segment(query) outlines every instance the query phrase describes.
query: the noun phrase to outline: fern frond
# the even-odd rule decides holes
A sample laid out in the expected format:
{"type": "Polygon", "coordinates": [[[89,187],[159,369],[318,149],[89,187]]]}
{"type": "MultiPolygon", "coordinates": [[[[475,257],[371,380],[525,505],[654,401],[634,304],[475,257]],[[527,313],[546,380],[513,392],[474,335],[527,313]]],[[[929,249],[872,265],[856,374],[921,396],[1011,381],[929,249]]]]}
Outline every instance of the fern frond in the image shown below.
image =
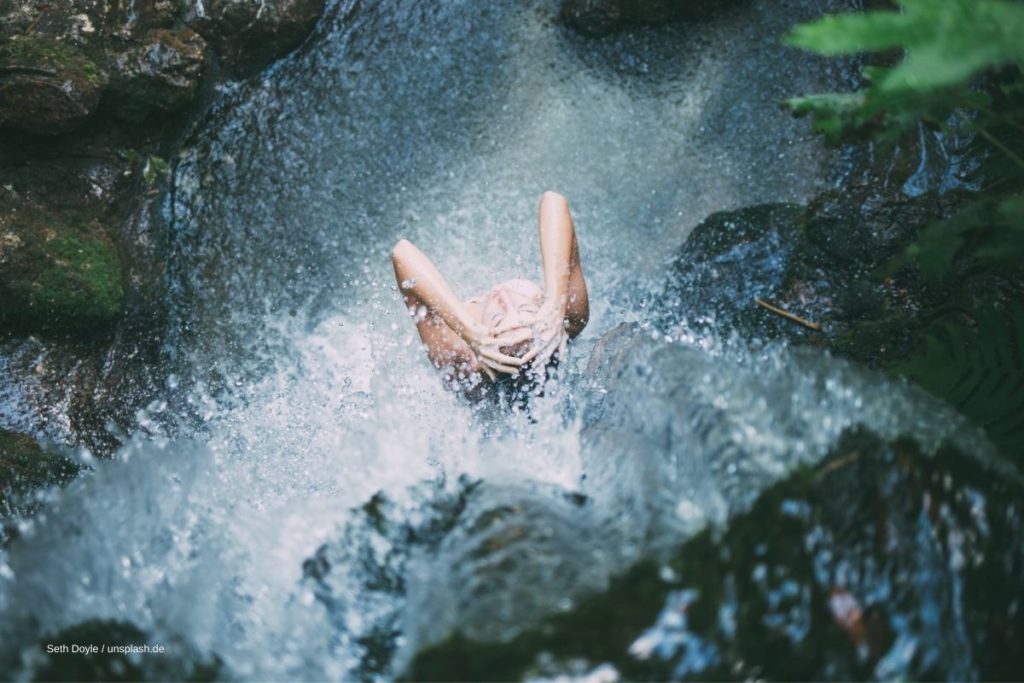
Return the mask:
{"type": "Polygon", "coordinates": [[[927,330],[921,352],[892,369],[914,380],[927,390],[952,404],[973,423],[985,430],[992,441],[1005,453],[1019,462],[1024,458],[1024,303],[1015,302],[1003,307],[994,306],[975,312],[973,327],[947,319],[937,323],[927,330]]]}

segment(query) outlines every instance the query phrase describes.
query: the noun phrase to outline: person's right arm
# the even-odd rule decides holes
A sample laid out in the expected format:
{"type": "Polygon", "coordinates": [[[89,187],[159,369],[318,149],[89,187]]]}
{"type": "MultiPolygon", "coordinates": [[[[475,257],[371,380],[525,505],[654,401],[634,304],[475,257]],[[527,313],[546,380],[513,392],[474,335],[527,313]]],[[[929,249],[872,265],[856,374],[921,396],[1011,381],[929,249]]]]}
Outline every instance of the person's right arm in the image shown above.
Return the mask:
{"type": "Polygon", "coordinates": [[[411,311],[416,312],[422,305],[426,310],[424,315],[416,315],[418,329],[434,365],[468,366],[472,370],[482,370],[492,376],[491,369],[514,375],[523,363],[522,359],[501,353],[497,348],[523,341],[522,334],[511,333],[497,338],[482,324],[471,317],[465,305],[458,298],[432,262],[408,240],[400,240],[392,252],[393,265],[400,292],[411,311]]]}

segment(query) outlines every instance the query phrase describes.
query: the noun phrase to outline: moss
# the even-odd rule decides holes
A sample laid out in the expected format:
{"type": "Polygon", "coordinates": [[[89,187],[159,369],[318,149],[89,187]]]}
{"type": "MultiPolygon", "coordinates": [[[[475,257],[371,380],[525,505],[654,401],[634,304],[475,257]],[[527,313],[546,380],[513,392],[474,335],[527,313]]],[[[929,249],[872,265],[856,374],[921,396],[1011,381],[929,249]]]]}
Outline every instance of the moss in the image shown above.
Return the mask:
{"type": "Polygon", "coordinates": [[[0,219],[0,236],[5,240],[0,246],[0,262],[5,266],[0,275],[0,321],[21,332],[94,330],[108,325],[119,316],[124,299],[121,264],[114,245],[105,232],[98,216],[86,212],[63,219],[49,216],[25,206],[8,209],[6,218],[0,219]]]}
{"type": "Polygon", "coordinates": [[[911,322],[905,314],[895,313],[884,317],[853,322],[843,325],[840,330],[831,340],[831,347],[836,351],[875,368],[884,367],[907,355],[912,336],[911,322]]]}
{"type": "Polygon", "coordinates": [[[31,437],[8,431],[0,430],[0,512],[7,513],[18,510],[18,500],[38,487],[66,483],[77,473],[77,467],[69,461],[61,457],[46,453],[31,437]]]}
{"type": "Polygon", "coordinates": [[[63,74],[79,75],[90,83],[97,86],[101,85],[101,73],[97,66],[79,49],[69,44],[51,39],[28,36],[17,36],[7,41],[0,49],[0,67],[48,68],[63,74]]]}

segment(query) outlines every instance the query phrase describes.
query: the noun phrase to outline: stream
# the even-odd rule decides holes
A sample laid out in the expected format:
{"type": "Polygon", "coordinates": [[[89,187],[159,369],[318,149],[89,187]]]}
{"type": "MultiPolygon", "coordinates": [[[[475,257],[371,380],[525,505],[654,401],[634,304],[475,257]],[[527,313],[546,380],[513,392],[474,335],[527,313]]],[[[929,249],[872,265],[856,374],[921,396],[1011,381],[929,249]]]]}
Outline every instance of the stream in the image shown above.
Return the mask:
{"type": "MultiPolygon", "coordinates": [[[[722,524],[798,465],[822,459],[847,427],[862,425],[884,438],[911,435],[927,450],[947,437],[974,444],[964,422],[919,392],[820,351],[701,332],[701,310],[679,311],[672,327],[653,325],[672,257],[692,227],[712,212],[768,201],[802,202],[841,181],[844,160],[779,105],[786,96],[844,87],[847,68],[782,48],[778,37],[794,24],[849,5],[841,1],[753,0],[706,20],[659,28],[636,28],[599,40],[579,37],[556,22],[557,3],[544,0],[500,3],[337,0],[304,48],[249,82],[225,84],[182,152],[164,208],[172,232],[171,321],[164,352],[166,395],[138,414],[138,427],[110,461],[79,454],[94,469],[57,492],[0,555],[0,661],[17,677],[32,678],[46,636],[94,619],[131,623],[187,663],[219,658],[223,677],[264,680],[336,680],[397,677],[415,653],[460,628],[484,639],[507,640],[548,614],[569,608],[641,557],[655,557],[709,524],[722,524]],[[591,299],[591,321],[553,381],[528,405],[469,401],[444,390],[396,293],[388,251],[400,237],[418,244],[464,298],[512,276],[540,277],[535,211],[548,188],[565,194],[572,208],[591,299]]],[[[139,665],[151,677],[172,676],[147,658],[139,665]]]]}

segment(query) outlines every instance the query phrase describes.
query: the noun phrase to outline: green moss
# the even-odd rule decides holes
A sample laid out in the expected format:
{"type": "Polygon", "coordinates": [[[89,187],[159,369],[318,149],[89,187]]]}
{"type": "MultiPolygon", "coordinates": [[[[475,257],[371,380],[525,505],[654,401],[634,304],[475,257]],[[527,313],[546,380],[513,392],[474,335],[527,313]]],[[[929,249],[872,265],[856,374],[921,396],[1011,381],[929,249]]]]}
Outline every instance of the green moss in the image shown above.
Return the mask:
{"type": "Polygon", "coordinates": [[[0,261],[5,265],[0,277],[0,322],[7,322],[15,331],[28,332],[55,330],[91,330],[108,325],[119,316],[124,299],[121,264],[114,246],[96,216],[83,214],[66,219],[53,218],[23,206],[18,206],[0,221],[0,261]]]}
{"type": "Polygon", "coordinates": [[[74,476],[78,468],[65,458],[45,453],[31,437],[17,433],[0,430],[0,514],[6,514],[16,509],[19,499],[36,488],[49,485],[64,483],[74,476]]]}
{"type": "Polygon", "coordinates": [[[48,68],[61,73],[72,75],[77,74],[94,85],[101,85],[101,74],[97,66],[80,50],[74,46],[50,39],[30,36],[16,36],[5,43],[0,49],[0,66],[15,66],[37,68],[48,68]]]}

